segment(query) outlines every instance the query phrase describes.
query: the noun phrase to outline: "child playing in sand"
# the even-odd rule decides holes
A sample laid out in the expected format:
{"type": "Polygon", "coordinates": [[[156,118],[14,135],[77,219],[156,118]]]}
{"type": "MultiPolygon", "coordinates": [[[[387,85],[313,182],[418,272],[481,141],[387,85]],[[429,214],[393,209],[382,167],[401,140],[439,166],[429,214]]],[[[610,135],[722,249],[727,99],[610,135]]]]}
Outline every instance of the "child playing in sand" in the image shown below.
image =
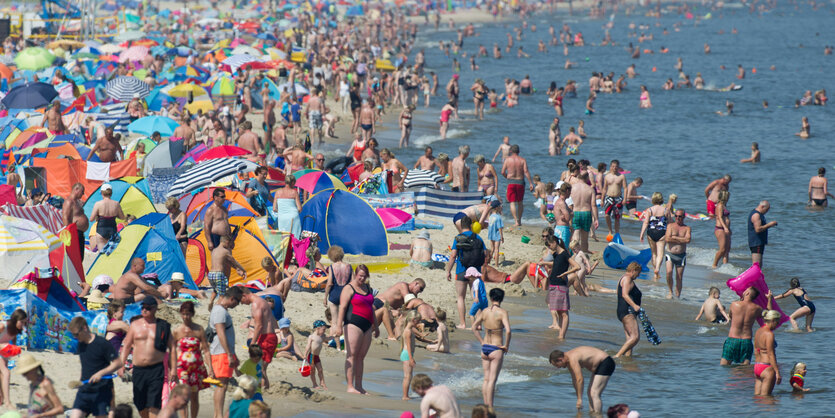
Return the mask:
{"type": "Polygon", "coordinates": [[[437,339],[431,342],[424,339],[420,339],[425,342],[430,342],[426,347],[427,351],[431,351],[445,353],[449,353],[449,335],[448,328],[446,324],[446,312],[442,309],[436,308],[437,327],[436,331],[437,339]]]}
{"type": "Polygon", "coordinates": [[[257,397],[260,397],[262,381],[263,359],[262,361],[263,352],[258,344],[253,343],[248,346],[248,352],[249,358],[242,363],[240,367],[236,372],[236,376],[246,375],[250,376],[258,381],[257,390],[257,397]]]}
{"type": "Polygon", "coordinates": [[[290,329],[291,322],[289,318],[285,317],[278,321],[279,331],[277,334],[279,340],[279,344],[275,354],[275,358],[286,358],[290,359],[295,358],[298,360],[302,360],[301,356],[297,354],[296,345],[295,347],[294,337],[290,329]]]}
{"type": "Polygon", "coordinates": [[[504,241],[503,230],[502,207],[501,202],[494,200],[490,203],[491,209],[491,213],[488,219],[489,224],[488,231],[488,239],[490,240],[492,248],[490,257],[494,262],[496,267],[499,267],[499,260],[500,246],[504,241]]]}
{"type": "Polygon", "coordinates": [[[719,299],[720,293],[719,289],[715,287],[711,287],[709,290],[709,297],[706,299],[701,307],[700,311],[695,320],[699,320],[703,314],[706,320],[713,323],[722,323],[730,321],[730,319],[719,299]]]}
{"type": "Polygon", "coordinates": [[[305,352],[305,356],[312,369],[310,376],[312,383],[312,389],[320,388],[327,390],[324,379],[323,369],[319,355],[324,344],[324,335],[328,327],[324,321],[320,320],[316,320],[313,324],[313,331],[308,338],[308,343],[305,352]],[[317,385],[316,376],[317,372],[319,377],[319,385],[317,385]]]}
{"type": "Polygon", "coordinates": [[[806,372],[807,372],[805,363],[799,362],[792,367],[791,372],[790,384],[793,389],[793,393],[808,392],[809,390],[808,388],[804,388],[805,378],[806,372]]]}
{"type": "Polygon", "coordinates": [[[402,341],[402,347],[400,359],[403,364],[403,370],[404,374],[403,383],[403,393],[402,400],[409,400],[409,388],[412,378],[413,370],[416,364],[414,359],[416,326],[421,322],[422,318],[414,309],[406,315],[405,326],[401,335],[402,341]]]}

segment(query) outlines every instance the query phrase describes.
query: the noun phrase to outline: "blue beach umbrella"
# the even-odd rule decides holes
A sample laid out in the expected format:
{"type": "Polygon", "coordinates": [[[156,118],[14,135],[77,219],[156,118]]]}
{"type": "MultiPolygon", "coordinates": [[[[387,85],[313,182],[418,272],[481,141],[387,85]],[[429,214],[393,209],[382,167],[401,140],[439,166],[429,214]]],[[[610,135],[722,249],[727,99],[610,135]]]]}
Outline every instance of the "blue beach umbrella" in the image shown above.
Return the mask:
{"type": "Polygon", "coordinates": [[[3,105],[9,109],[35,109],[45,107],[50,103],[59,95],[52,85],[41,82],[34,83],[26,83],[12,89],[2,100],[3,105]]]}
{"type": "Polygon", "coordinates": [[[148,116],[138,119],[131,123],[127,127],[130,132],[139,133],[150,137],[154,132],[158,132],[163,136],[168,137],[172,136],[175,129],[181,125],[171,118],[160,116],[148,116]]]}

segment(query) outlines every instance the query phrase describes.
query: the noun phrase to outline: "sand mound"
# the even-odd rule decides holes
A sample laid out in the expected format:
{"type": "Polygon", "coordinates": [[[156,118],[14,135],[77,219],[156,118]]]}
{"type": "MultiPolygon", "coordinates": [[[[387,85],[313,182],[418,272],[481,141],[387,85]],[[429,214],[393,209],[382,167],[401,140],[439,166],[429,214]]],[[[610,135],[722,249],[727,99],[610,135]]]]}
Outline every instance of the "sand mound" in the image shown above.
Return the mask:
{"type": "Polygon", "coordinates": [[[271,385],[269,389],[265,390],[266,393],[278,395],[282,397],[292,397],[305,400],[309,400],[315,402],[321,402],[335,399],[334,396],[326,393],[315,391],[306,387],[300,387],[292,385],[291,383],[282,381],[281,383],[271,385]]]}

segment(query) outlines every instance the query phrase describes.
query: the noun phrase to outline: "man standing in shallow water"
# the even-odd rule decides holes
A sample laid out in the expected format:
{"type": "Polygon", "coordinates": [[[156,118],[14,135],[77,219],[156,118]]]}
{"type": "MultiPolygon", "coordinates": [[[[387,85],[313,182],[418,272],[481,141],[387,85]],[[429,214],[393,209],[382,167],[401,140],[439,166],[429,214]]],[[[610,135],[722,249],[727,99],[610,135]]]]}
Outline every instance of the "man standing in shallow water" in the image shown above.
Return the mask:
{"type": "Polygon", "coordinates": [[[706,205],[707,215],[713,219],[715,216],[715,208],[718,198],[719,191],[725,190],[729,190],[729,184],[731,181],[731,176],[728,174],[719,179],[713,181],[705,188],[704,192],[706,199],[706,205]]]}
{"type": "Polygon", "coordinates": [[[521,220],[523,212],[523,202],[525,181],[525,177],[529,183],[529,190],[533,191],[534,187],[528,167],[525,159],[519,156],[520,151],[519,146],[514,144],[510,148],[510,156],[504,161],[502,169],[502,174],[508,181],[506,198],[510,204],[511,213],[515,220],[515,226],[521,226],[521,220]]]}
{"type": "MultiPolygon", "coordinates": [[[[728,337],[724,343],[720,365],[730,365],[735,363],[745,365],[749,364],[753,353],[752,332],[752,328],[756,319],[760,317],[763,309],[753,302],[760,294],[758,290],[754,287],[750,287],[743,292],[741,300],[733,302],[730,306],[729,312],[731,319],[728,337]]],[[[767,296],[768,301],[767,308],[770,311],[772,303],[772,296],[770,291],[767,296]]]]}
{"type": "Polygon", "coordinates": [[[752,259],[752,264],[759,264],[762,268],[764,249],[768,242],[768,229],[777,226],[777,221],[767,222],[765,216],[770,208],[770,204],[766,199],[759,203],[757,207],[749,213],[748,226],[748,241],[752,259]]]}

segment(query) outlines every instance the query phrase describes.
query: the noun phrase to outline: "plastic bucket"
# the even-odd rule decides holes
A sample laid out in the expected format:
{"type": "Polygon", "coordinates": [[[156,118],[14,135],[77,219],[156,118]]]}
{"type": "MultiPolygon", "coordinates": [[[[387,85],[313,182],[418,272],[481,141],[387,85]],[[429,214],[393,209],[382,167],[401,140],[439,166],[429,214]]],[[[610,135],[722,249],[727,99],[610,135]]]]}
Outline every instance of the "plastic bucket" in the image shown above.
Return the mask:
{"type": "Polygon", "coordinates": [[[302,377],[306,377],[310,376],[311,372],[311,366],[309,365],[302,365],[304,366],[300,367],[299,372],[301,373],[302,377]]]}
{"type": "Polygon", "coordinates": [[[521,238],[521,242],[526,244],[530,242],[530,237],[526,236],[523,235],[521,238]]]}

